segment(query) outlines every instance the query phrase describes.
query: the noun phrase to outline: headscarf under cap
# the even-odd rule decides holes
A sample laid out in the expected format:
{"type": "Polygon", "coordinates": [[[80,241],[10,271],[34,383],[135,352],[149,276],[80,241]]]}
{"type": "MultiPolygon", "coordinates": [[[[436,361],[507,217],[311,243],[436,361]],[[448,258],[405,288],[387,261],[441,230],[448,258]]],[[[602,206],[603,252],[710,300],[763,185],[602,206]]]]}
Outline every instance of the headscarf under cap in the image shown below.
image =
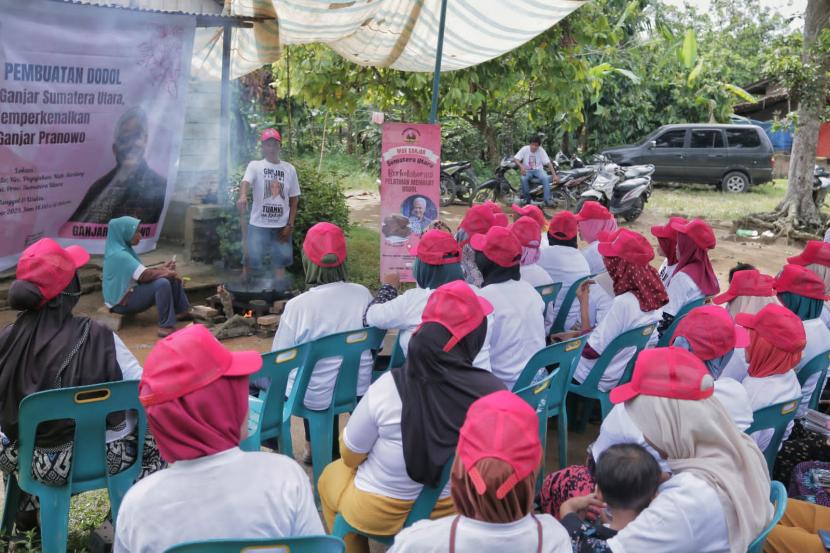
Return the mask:
{"type": "Polygon", "coordinates": [[[424,262],[417,258],[413,261],[412,273],[419,288],[432,290],[436,289],[444,284],[457,280],[463,280],[464,278],[460,263],[450,263],[442,265],[432,265],[424,262]]]}
{"type": "Polygon", "coordinates": [[[608,219],[595,219],[581,220],[578,222],[579,234],[583,241],[589,244],[599,240],[599,235],[603,232],[613,232],[617,230],[618,226],[615,218],[612,217],[608,219]]]}
{"type": "Polygon", "coordinates": [[[655,310],[667,304],[669,300],[667,292],[657,271],[649,265],[636,265],[618,257],[604,257],[605,265],[613,282],[615,297],[628,292],[632,292],[638,300],[641,311],[648,312],[655,310]]]}
{"type": "Polygon", "coordinates": [[[786,307],[796,315],[803,321],[820,318],[825,303],[820,299],[811,298],[791,292],[779,292],[778,297],[781,304],[786,307]]]}
{"type": "Polygon", "coordinates": [[[501,283],[511,280],[520,280],[521,276],[520,263],[509,267],[503,267],[488,258],[483,252],[475,251],[475,263],[482,275],[483,279],[482,286],[501,283]]]}
{"type": "MultiPolygon", "coordinates": [[[[333,267],[323,267],[312,262],[303,251],[301,258],[304,271],[306,284],[310,286],[314,286],[343,281],[347,280],[346,266],[345,262],[333,267]]],[[[337,257],[333,254],[328,254],[322,258],[324,263],[337,257]]]]}
{"type": "Polygon", "coordinates": [[[532,265],[537,263],[541,255],[541,251],[539,247],[528,247],[524,246],[522,249],[522,255],[520,261],[520,266],[525,266],[532,265]]]}
{"type": "Polygon", "coordinates": [[[677,243],[677,264],[674,274],[682,272],[686,273],[698,287],[704,296],[711,296],[717,294],[720,288],[716,274],[709,258],[708,251],[697,246],[690,237],[678,232],[677,243]]]}
{"type": "Polygon", "coordinates": [[[765,459],[752,438],[737,428],[724,407],[715,397],[698,400],[680,400],[644,395],[640,395],[625,403],[626,411],[647,440],[665,453],[673,474],[688,472],[703,480],[717,492],[726,518],[731,553],[745,553],[749,545],[772,518],[773,510],[769,500],[770,480],[765,459]]]}
{"type": "Polygon", "coordinates": [[[468,471],[464,467],[460,457],[456,457],[451,474],[451,493],[454,504],[458,513],[465,517],[484,522],[498,524],[510,523],[522,519],[533,510],[537,470],[513,486],[502,499],[497,499],[497,490],[514,473],[512,467],[504,461],[493,458],[485,458],[476,463],[475,467],[487,485],[484,494],[479,494],[468,471]]]}
{"type": "Polygon", "coordinates": [[[767,305],[779,303],[775,296],[738,296],[726,304],[727,311],[734,319],[738,313],[743,313],[756,314],[767,305]]]}
{"type": "Polygon", "coordinates": [[[750,343],[746,349],[748,356],[748,365],[747,374],[752,377],[761,378],[785,373],[793,369],[800,361],[804,351],[788,352],[775,346],[753,329],[748,329],[750,336],[750,343]]]}
{"type": "MultiPolygon", "coordinates": [[[[819,276],[825,283],[825,294],[830,296],[830,266],[821,265],[821,264],[814,263],[806,266],[806,268],[811,270],[819,276]]],[[[830,310],[830,300],[825,302],[825,307],[830,310]]]]}

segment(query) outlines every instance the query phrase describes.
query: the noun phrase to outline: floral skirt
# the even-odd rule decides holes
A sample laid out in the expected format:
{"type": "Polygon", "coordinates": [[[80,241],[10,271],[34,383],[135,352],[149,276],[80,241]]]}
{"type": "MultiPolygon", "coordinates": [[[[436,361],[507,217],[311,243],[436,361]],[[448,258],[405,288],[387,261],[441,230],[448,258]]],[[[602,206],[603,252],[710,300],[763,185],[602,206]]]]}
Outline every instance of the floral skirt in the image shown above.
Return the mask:
{"type": "Polygon", "coordinates": [[[589,469],[583,465],[573,465],[547,475],[544,480],[539,494],[538,501],[541,511],[551,515],[558,520],[561,505],[569,498],[588,495],[594,491],[595,482],[589,469]]]}

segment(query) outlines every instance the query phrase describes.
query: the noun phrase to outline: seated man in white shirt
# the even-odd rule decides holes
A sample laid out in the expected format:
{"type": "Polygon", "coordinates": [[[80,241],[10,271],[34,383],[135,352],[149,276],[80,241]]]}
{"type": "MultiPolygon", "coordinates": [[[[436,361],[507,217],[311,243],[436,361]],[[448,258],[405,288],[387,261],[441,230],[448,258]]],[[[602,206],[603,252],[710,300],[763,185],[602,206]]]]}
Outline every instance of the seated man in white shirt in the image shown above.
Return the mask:
{"type": "Polygon", "coordinates": [[[256,539],[323,534],[323,528],[316,510],[308,476],[295,461],[282,455],[264,452],[242,452],[238,447],[247,424],[249,375],[260,369],[263,358],[255,351],[231,352],[218,342],[204,326],[194,324],[159,342],[148,356],[139,388],[139,397],[162,456],[171,466],[136,483],[127,493],[119,509],[114,553],[160,553],[180,543],[221,539],[256,539]]]}
{"type": "Polygon", "coordinates": [[[516,154],[514,158],[521,175],[522,201],[526,204],[531,203],[529,184],[531,178],[538,178],[543,184],[543,198],[546,205],[550,205],[550,193],[551,177],[544,171],[546,166],[553,176],[554,183],[560,181],[549,157],[541,145],[541,140],[540,136],[534,136],[528,145],[523,146],[516,154]]]}

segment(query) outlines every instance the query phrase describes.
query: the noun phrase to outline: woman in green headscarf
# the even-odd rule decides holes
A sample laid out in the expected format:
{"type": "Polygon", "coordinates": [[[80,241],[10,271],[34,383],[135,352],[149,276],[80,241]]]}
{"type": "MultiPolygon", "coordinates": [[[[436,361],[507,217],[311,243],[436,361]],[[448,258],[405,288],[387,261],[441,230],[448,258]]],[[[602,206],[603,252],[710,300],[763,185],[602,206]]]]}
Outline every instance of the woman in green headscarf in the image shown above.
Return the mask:
{"type": "Polygon", "coordinates": [[[186,320],[190,318],[189,312],[190,306],[181,280],[175,270],[175,262],[171,260],[159,268],[149,269],[143,265],[133,248],[142,239],[139,230],[140,221],[134,217],[124,216],[109,221],[105,250],[103,276],[103,292],[105,304],[113,313],[121,314],[140,313],[155,305],[158,309],[159,321],[158,337],[166,337],[174,331],[177,320],[186,320]]]}

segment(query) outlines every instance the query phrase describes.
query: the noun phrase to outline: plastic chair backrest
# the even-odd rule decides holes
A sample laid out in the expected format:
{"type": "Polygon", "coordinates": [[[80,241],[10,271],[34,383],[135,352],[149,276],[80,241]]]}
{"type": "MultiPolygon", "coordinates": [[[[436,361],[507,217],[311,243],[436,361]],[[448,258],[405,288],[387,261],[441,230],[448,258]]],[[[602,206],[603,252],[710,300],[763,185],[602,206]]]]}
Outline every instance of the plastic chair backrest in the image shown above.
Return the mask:
{"type": "Polygon", "coordinates": [[[763,453],[768,465],[769,473],[772,474],[773,469],[782,439],[787,427],[795,418],[801,397],[793,400],[772,405],[756,411],[753,414],[753,423],[745,432],[750,435],[755,432],[772,428],[774,432],[772,437],[763,453]]]}
{"type": "Polygon", "coordinates": [[[540,439],[544,444],[547,424],[547,402],[554,379],[561,373],[565,372],[561,366],[540,381],[514,392],[517,395],[530,405],[537,414],[539,419],[539,427],[540,439]]]}
{"type": "Polygon", "coordinates": [[[544,312],[547,313],[547,310],[550,304],[554,303],[560,291],[562,286],[561,282],[544,285],[535,287],[535,288],[542,298],[544,302],[544,312]]]}
{"type": "Polygon", "coordinates": [[[438,486],[434,487],[424,486],[415,501],[404,523],[404,528],[408,527],[416,522],[429,518],[437,503],[449,479],[453,463],[455,459],[454,453],[444,466],[438,486]]]}
{"type": "Polygon", "coordinates": [[[576,293],[580,285],[585,281],[591,278],[594,275],[589,275],[575,281],[568,290],[565,295],[551,329],[551,333],[563,332],[566,321],[576,297],[576,293]]]}
{"type": "Polygon", "coordinates": [[[678,312],[669,326],[664,332],[658,343],[657,347],[668,347],[681,320],[692,310],[698,307],[703,306],[705,302],[705,298],[700,298],[684,305],[678,312]]]}
{"type": "Polygon", "coordinates": [[[587,340],[587,336],[584,336],[561,342],[555,343],[545,347],[534,354],[527,363],[513,387],[513,390],[520,390],[529,386],[540,369],[554,365],[559,365],[565,367],[569,370],[582,351],[587,340]]]}
{"type": "Polygon", "coordinates": [[[782,519],[787,507],[787,491],[784,485],[780,482],[772,480],[771,484],[770,497],[771,502],[774,506],[774,515],[758,537],[749,545],[747,553],[761,553],[765,542],[768,536],[772,530],[778,523],[782,519]]]}
{"type": "Polygon", "coordinates": [[[797,372],[797,377],[800,385],[803,387],[809,378],[814,374],[819,373],[815,388],[811,396],[809,404],[809,409],[817,410],[830,363],[830,349],[814,357],[797,372]]]}
{"type": "Polygon", "coordinates": [[[304,537],[256,539],[245,540],[221,539],[199,542],[191,542],[180,544],[166,550],[166,553],[344,553],[345,545],[342,539],[332,536],[306,536],[304,537]]]}
{"type": "Polygon", "coordinates": [[[387,369],[391,369],[396,368],[403,365],[405,361],[405,356],[404,352],[400,343],[400,332],[396,339],[387,369]]]}
{"type": "Polygon", "coordinates": [[[259,451],[262,441],[280,436],[283,424],[286,385],[290,372],[302,366],[308,350],[308,344],[302,344],[298,346],[264,354],[262,368],[256,373],[251,376],[251,381],[262,378],[270,381],[268,388],[259,392],[258,397],[262,402],[255,427],[249,427],[248,437],[241,441],[240,447],[247,451],[259,451]]]}

